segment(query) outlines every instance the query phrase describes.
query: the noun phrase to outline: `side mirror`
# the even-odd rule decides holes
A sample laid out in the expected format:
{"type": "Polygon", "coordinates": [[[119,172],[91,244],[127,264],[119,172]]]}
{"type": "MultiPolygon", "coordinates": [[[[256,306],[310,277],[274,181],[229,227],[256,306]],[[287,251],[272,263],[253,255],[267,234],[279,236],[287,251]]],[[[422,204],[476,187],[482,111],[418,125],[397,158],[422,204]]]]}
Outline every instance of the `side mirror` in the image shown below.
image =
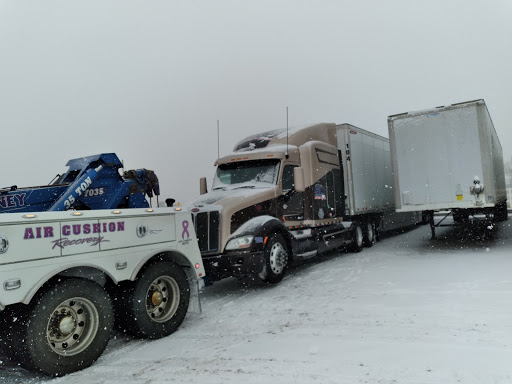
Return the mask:
{"type": "Polygon", "coordinates": [[[201,179],[200,177],[200,195],[206,194],[207,192],[207,186],[206,177],[202,177],[201,179]]]}
{"type": "Polygon", "coordinates": [[[295,167],[293,171],[294,171],[294,187],[295,191],[300,192],[304,192],[305,190],[305,185],[303,168],[301,167],[295,167]]]}

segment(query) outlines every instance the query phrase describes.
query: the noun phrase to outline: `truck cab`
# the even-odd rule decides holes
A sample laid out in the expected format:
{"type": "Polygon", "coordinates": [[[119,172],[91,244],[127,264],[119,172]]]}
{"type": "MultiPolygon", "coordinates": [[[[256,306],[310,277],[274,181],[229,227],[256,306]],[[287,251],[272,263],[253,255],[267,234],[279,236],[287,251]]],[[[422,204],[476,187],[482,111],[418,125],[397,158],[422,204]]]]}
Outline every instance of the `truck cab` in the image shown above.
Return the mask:
{"type": "Polygon", "coordinates": [[[263,281],[280,282],[288,265],[295,259],[312,257],[325,250],[335,248],[352,240],[352,234],[343,223],[344,205],[343,181],[340,158],[336,144],[335,124],[318,124],[306,128],[295,130],[288,134],[285,130],[265,132],[242,140],[235,147],[233,153],[218,159],[211,192],[206,193],[188,205],[193,215],[194,223],[207,273],[212,278],[257,274],[263,281]]]}

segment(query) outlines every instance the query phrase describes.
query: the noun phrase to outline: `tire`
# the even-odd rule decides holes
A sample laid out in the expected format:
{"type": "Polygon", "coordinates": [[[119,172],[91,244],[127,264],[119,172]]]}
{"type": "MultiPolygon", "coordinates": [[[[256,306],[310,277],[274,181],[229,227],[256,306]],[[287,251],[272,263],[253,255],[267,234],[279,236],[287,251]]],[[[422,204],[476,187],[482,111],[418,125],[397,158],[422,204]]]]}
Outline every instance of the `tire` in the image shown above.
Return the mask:
{"type": "Polygon", "coordinates": [[[27,318],[27,312],[24,305],[22,306],[19,305],[15,307],[9,306],[0,313],[0,341],[3,347],[2,347],[1,351],[8,360],[14,363],[18,363],[17,354],[18,347],[17,343],[19,342],[18,336],[20,332],[19,326],[21,319],[27,318]]]}
{"type": "Polygon", "coordinates": [[[110,298],[101,286],[89,280],[81,279],[66,279],[48,288],[36,297],[31,305],[26,318],[21,320],[17,330],[18,340],[10,340],[17,345],[16,357],[17,361],[26,368],[54,376],[59,376],[83,369],[91,365],[103,352],[110,338],[114,317],[110,298]]]}
{"type": "Polygon", "coordinates": [[[274,234],[269,239],[265,247],[264,252],[265,264],[262,271],[258,275],[261,280],[267,283],[272,284],[279,283],[283,278],[287,270],[289,255],[286,243],[282,235],[278,234],[274,234]]]}
{"type": "Polygon", "coordinates": [[[375,243],[376,240],[375,225],[373,222],[368,222],[366,225],[366,230],[364,234],[364,246],[368,247],[372,247],[375,243]]]}
{"type": "Polygon", "coordinates": [[[122,291],[115,301],[116,319],[122,331],[137,337],[155,339],[165,337],[176,331],[183,321],[188,310],[190,295],[190,287],[185,273],[181,267],[171,261],[160,261],[149,265],[136,280],[122,291]]]}
{"type": "Polygon", "coordinates": [[[352,241],[350,247],[351,251],[356,253],[361,251],[363,247],[364,240],[363,232],[361,226],[358,224],[354,224],[352,241]]]}

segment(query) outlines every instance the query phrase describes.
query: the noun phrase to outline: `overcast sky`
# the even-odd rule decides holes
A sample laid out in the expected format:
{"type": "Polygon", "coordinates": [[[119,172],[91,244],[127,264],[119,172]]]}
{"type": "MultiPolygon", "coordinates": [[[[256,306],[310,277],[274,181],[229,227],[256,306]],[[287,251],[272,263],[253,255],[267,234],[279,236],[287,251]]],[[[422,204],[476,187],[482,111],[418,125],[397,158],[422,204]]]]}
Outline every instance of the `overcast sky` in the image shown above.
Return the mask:
{"type": "Polygon", "coordinates": [[[482,98],[487,104],[507,160],[512,156],[512,4],[511,0],[442,0],[425,1],[403,0],[370,1],[342,0],[196,0],[170,1],[46,0],[42,1],[0,0],[0,72],[1,186],[45,185],[58,173],[64,173],[68,159],[106,152],[116,152],[128,169],[151,168],[159,176],[163,197],[173,197],[183,202],[199,196],[199,178],[206,175],[210,185],[217,156],[217,119],[220,123],[220,155],[228,154],[238,140],[256,132],[286,127],[286,110],[288,106],[290,127],[321,122],[350,123],[387,137],[387,115],[482,98]]]}

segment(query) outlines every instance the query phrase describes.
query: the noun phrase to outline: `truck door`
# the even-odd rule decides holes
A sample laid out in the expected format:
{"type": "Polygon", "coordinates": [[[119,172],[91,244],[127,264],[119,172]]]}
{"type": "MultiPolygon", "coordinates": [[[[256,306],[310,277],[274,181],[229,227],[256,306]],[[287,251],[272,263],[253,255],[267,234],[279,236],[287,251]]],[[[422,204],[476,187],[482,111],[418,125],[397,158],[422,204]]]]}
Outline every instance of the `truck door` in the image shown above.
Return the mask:
{"type": "Polygon", "coordinates": [[[297,166],[293,165],[285,165],[282,178],[282,186],[283,194],[280,200],[278,209],[280,214],[284,221],[304,221],[304,206],[303,193],[295,191],[294,182],[293,169],[297,166]]]}
{"type": "Polygon", "coordinates": [[[314,184],[314,218],[315,220],[339,217],[343,216],[343,205],[344,197],[342,185],[341,169],[332,169],[323,177],[314,184]]]}

